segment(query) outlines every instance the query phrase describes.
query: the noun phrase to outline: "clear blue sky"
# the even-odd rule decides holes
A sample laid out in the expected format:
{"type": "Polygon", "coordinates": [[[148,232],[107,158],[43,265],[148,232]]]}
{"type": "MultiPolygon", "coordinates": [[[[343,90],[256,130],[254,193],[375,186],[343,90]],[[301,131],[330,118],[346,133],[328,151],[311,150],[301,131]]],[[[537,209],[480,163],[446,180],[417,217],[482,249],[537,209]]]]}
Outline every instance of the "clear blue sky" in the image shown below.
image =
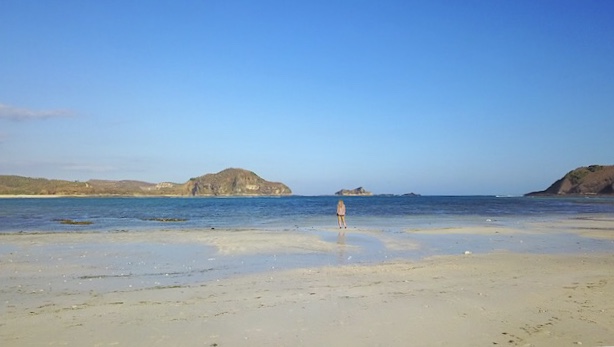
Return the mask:
{"type": "Polygon", "coordinates": [[[409,1],[312,0],[304,1],[254,1],[4,0],[0,2],[0,173],[84,181],[92,178],[184,182],[193,177],[233,167],[249,169],[265,179],[287,183],[296,195],[318,195],[361,186],[374,193],[469,194],[520,194],[544,188],[573,168],[594,164],[614,164],[614,1],[409,1]]]}

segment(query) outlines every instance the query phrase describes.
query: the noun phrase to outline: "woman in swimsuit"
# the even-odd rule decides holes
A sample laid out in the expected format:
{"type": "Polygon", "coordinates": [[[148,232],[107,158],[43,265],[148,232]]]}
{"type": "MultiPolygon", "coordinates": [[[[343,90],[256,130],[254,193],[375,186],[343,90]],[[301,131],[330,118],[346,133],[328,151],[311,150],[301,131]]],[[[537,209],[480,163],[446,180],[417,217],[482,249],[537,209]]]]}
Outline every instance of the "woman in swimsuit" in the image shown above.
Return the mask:
{"type": "Polygon", "coordinates": [[[344,203],[343,200],[339,200],[337,206],[337,216],[339,228],[342,228],[342,224],[347,230],[347,226],[345,220],[346,208],[344,203]]]}

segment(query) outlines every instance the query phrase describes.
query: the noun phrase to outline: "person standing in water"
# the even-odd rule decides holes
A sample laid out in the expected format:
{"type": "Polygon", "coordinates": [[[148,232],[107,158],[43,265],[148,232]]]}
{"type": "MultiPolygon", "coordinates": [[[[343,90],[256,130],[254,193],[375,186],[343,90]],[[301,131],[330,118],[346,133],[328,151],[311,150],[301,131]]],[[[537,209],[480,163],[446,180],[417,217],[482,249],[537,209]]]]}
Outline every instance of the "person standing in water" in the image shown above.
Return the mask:
{"type": "Polygon", "coordinates": [[[345,220],[346,208],[344,203],[343,200],[339,200],[337,206],[337,216],[339,228],[342,228],[342,226],[347,229],[346,221],[345,220]]]}

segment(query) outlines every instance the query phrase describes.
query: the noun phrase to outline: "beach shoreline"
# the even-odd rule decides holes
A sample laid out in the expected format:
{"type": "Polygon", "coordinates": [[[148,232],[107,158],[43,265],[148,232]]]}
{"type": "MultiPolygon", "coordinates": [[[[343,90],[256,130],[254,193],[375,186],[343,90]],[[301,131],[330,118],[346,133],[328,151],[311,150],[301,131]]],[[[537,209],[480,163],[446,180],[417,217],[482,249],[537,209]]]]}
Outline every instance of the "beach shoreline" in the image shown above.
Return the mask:
{"type": "Polygon", "coordinates": [[[401,235],[391,235],[374,229],[319,229],[311,233],[303,230],[162,230],[151,232],[0,234],[0,291],[3,303],[0,321],[0,344],[9,346],[32,345],[215,346],[302,346],[325,345],[386,346],[470,346],[503,345],[509,346],[614,345],[614,254],[613,219],[606,216],[595,219],[566,219],[514,228],[452,228],[428,230],[407,230],[401,235]],[[607,246],[594,250],[587,246],[572,252],[549,253],[501,248],[501,244],[533,242],[529,236],[565,243],[587,239],[607,246]],[[429,254],[418,236],[442,235],[459,238],[468,250],[429,254]],[[482,252],[472,252],[475,238],[501,241],[482,252]],[[416,253],[424,256],[405,259],[402,255],[416,253]]]}

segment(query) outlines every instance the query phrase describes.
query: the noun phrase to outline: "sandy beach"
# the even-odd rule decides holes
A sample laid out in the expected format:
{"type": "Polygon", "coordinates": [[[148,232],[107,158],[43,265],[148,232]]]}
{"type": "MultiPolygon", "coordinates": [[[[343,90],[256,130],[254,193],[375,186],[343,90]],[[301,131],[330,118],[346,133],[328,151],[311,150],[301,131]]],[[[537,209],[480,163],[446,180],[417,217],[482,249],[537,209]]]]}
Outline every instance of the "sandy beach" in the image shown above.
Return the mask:
{"type": "Polygon", "coordinates": [[[224,230],[93,233],[0,234],[0,295],[2,302],[0,325],[0,345],[5,346],[579,346],[614,346],[614,220],[608,216],[589,219],[566,219],[514,228],[498,227],[408,230],[402,235],[391,235],[374,230],[349,229],[344,235],[334,228],[309,232],[293,230],[224,230]],[[452,253],[410,257],[425,247],[421,240],[429,235],[455,236],[465,243],[452,253]],[[574,252],[536,252],[504,246],[548,239],[566,249],[564,243],[587,244],[574,252]],[[474,237],[490,246],[472,249],[474,237]],[[596,250],[589,249],[593,241],[602,246],[596,250]],[[375,253],[362,259],[364,252],[375,253]]]}

